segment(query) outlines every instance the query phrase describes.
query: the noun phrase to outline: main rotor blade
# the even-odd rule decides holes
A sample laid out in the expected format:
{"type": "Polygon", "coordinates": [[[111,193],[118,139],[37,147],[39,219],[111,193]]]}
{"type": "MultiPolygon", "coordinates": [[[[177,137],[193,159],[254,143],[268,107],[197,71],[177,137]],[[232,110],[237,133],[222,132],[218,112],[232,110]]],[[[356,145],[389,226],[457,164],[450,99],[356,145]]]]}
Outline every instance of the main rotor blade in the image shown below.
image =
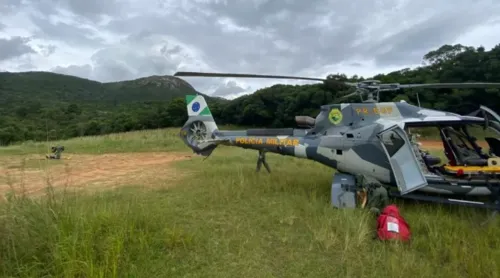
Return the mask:
{"type": "Polygon", "coordinates": [[[476,83],[441,83],[419,84],[409,84],[399,85],[399,88],[500,88],[500,83],[488,83],[478,82],[476,83]]]}
{"type": "Polygon", "coordinates": [[[356,92],[351,93],[341,96],[337,97],[336,100],[340,100],[351,97],[355,95],[359,95],[360,93],[358,91],[354,91],[356,92]]]}
{"type": "Polygon", "coordinates": [[[231,77],[254,78],[263,78],[286,79],[306,80],[319,81],[326,81],[326,79],[318,78],[302,77],[292,76],[270,75],[248,74],[226,73],[222,73],[200,72],[177,72],[173,75],[176,76],[180,76],[203,77],[231,77]]]}

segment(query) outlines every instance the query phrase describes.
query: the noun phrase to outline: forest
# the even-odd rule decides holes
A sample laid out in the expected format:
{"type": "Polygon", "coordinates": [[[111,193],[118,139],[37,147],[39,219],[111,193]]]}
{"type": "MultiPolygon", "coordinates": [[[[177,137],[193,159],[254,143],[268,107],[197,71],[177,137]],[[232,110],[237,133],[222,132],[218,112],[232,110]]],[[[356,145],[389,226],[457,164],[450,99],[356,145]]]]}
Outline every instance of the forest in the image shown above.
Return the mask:
{"type": "MultiPolygon", "coordinates": [[[[121,82],[103,83],[71,76],[45,72],[24,72],[20,73],[0,72],[0,146],[22,141],[60,140],[80,136],[98,135],[136,130],[180,126],[188,119],[183,95],[198,93],[192,86],[183,80],[172,76],[154,76],[121,82]]],[[[474,47],[457,44],[443,46],[424,55],[421,66],[413,69],[407,68],[397,71],[365,78],[337,73],[329,75],[326,82],[310,85],[276,85],[258,90],[254,93],[231,100],[209,96],[205,96],[217,123],[242,126],[289,127],[295,126],[294,116],[299,115],[316,116],[321,105],[332,103],[349,89],[333,81],[360,81],[366,79],[377,79],[385,83],[475,82],[500,82],[500,44],[488,51],[483,47],[474,47]]],[[[417,105],[417,92],[421,107],[437,109],[463,114],[471,113],[482,103],[496,111],[500,111],[500,89],[444,89],[422,90],[413,89],[382,93],[380,101],[396,101],[403,100],[417,105]]],[[[359,102],[359,97],[355,96],[342,102],[359,102]]]]}

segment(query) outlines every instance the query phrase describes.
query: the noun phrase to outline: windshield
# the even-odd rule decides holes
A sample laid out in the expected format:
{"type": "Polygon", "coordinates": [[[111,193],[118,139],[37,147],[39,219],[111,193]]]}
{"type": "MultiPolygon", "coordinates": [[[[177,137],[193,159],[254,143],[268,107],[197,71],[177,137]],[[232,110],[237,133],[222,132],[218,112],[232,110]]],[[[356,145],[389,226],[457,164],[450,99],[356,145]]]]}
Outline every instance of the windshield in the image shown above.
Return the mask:
{"type": "Polygon", "coordinates": [[[492,130],[498,135],[500,134],[500,116],[488,107],[484,106],[481,105],[479,109],[483,111],[483,115],[485,122],[485,126],[492,130]]]}
{"type": "Polygon", "coordinates": [[[480,138],[491,137],[496,137],[500,136],[500,124],[499,124],[495,121],[490,121],[488,126],[485,130],[484,126],[485,127],[484,125],[476,125],[478,124],[471,125],[472,129],[469,129],[473,136],[480,138]]]}

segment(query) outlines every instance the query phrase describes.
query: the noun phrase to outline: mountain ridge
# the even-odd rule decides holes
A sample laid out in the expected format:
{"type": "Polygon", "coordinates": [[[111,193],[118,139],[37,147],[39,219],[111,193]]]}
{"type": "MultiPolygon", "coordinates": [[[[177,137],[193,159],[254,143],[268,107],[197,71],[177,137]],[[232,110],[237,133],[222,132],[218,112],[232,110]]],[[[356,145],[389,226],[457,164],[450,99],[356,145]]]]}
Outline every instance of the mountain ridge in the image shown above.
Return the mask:
{"type": "Polygon", "coordinates": [[[8,72],[0,72],[0,100],[5,97],[5,93],[15,93],[19,97],[37,97],[41,100],[46,100],[54,97],[64,101],[113,101],[117,102],[138,101],[168,101],[176,97],[181,97],[187,94],[200,94],[206,97],[211,98],[211,97],[198,91],[190,84],[184,80],[174,76],[166,75],[156,75],[129,80],[110,82],[101,82],[94,80],[65,74],[55,73],[44,71],[8,72]]]}
{"type": "MultiPolygon", "coordinates": [[[[321,105],[335,102],[336,98],[348,93],[346,89],[329,82],[306,85],[289,85],[277,84],[231,100],[209,96],[198,92],[188,83],[177,77],[166,75],[156,75],[123,81],[104,83],[74,76],[47,72],[34,71],[20,73],[0,72],[0,145],[27,140],[57,140],[78,136],[97,135],[135,130],[181,126],[187,118],[185,99],[186,94],[200,94],[205,96],[215,119],[219,125],[228,125],[263,127],[295,127],[295,115],[316,116],[321,105]]],[[[487,51],[482,47],[473,47],[457,44],[443,46],[426,54],[423,58],[424,65],[413,69],[403,69],[384,74],[379,74],[366,79],[377,79],[384,83],[487,82],[500,82],[500,44],[487,51]]],[[[500,111],[500,89],[438,89],[434,90],[416,89],[385,92],[379,96],[382,103],[403,100],[416,105],[419,101],[422,107],[464,114],[470,113],[483,103],[495,111],[500,111]]],[[[341,74],[333,74],[328,77],[338,80],[355,82],[365,80],[355,75],[351,77],[341,74]]],[[[360,101],[357,97],[342,100],[346,103],[360,101]]]]}

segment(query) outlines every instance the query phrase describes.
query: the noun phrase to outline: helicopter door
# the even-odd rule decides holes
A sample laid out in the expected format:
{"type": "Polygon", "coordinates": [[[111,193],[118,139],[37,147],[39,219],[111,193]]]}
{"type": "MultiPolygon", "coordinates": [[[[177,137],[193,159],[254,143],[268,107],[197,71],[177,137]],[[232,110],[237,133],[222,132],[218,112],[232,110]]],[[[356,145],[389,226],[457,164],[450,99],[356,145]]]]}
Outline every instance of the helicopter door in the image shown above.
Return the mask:
{"type": "Polygon", "coordinates": [[[485,128],[491,127],[493,129],[498,132],[500,132],[500,116],[488,107],[482,105],[481,104],[480,109],[482,111],[484,120],[485,120],[485,128]]]}
{"type": "Polygon", "coordinates": [[[427,186],[427,181],[422,171],[419,163],[416,157],[411,144],[405,132],[399,126],[395,125],[379,133],[377,136],[381,142],[390,163],[399,190],[401,195],[406,194],[421,188],[427,186]]]}

